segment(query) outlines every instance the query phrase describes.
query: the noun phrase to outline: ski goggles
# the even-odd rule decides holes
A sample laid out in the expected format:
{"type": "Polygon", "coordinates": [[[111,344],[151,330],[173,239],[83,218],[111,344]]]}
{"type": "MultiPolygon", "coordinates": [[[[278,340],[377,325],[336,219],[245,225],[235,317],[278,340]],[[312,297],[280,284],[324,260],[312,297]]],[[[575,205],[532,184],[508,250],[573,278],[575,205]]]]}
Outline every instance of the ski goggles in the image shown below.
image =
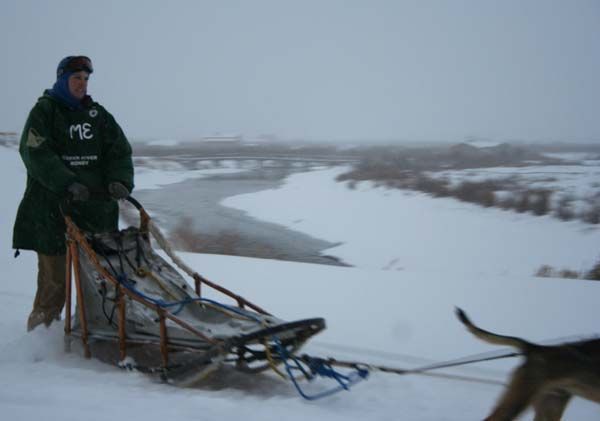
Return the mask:
{"type": "Polygon", "coordinates": [[[62,60],[57,70],[57,77],[59,77],[66,72],[70,72],[85,71],[89,73],[93,73],[93,68],[92,64],[91,59],[85,56],[70,56],[62,60]]]}

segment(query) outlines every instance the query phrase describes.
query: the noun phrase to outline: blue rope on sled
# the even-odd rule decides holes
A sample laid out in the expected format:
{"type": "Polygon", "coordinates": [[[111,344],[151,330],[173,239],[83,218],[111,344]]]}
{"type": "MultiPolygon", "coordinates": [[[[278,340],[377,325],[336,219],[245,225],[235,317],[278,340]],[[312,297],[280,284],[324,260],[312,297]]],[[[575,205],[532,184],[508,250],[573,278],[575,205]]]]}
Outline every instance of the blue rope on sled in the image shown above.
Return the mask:
{"type": "Polygon", "coordinates": [[[204,298],[195,298],[191,297],[178,301],[169,302],[161,299],[154,298],[142,292],[135,288],[134,283],[129,281],[125,273],[116,277],[118,282],[130,291],[144,299],[162,308],[166,308],[180,306],[171,313],[175,315],[182,311],[185,305],[195,302],[202,302],[209,303],[248,318],[253,318],[260,323],[260,319],[252,316],[252,315],[242,311],[235,307],[226,305],[216,301],[204,298]]]}
{"type": "MultiPolygon", "coordinates": [[[[351,387],[362,380],[366,380],[370,372],[366,369],[357,367],[355,370],[347,375],[335,370],[332,365],[323,359],[303,356],[302,360],[292,355],[290,355],[277,337],[273,336],[276,351],[284,365],[289,378],[296,389],[303,398],[310,401],[320,399],[334,394],[344,390],[348,391],[351,387]],[[335,380],[338,384],[334,387],[318,393],[310,395],[301,388],[292,370],[297,370],[301,372],[308,381],[314,380],[316,376],[328,378],[335,380]]],[[[173,302],[169,302],[151,297],[143,293],[136,288],[133,282],[130,282],[126,274],[123,273],[117,276],[117,281],[130,291],[144,299],[162,308],[166,308],[178,306],[180,307],[172,313],[175,315],[182,311],[185,305],[195,302],[206,302],[243,316],[254,319],[258,322],[262,322],[260,318],[254,316],[250,313],[244,312],[235,307],[226,305],[213,300],[202,298],[187,298],[183,300],[173,302]]]]}
{"type": "Polygon", "coordinates": [[[274,337],[278,353],[285,366],[287,374],[298,392],[303,398],[310,401],[320,399],[334,394],[344,390],[348,391],[350,387],[363,380],[368,378],[369,370],[357,367],[356,370],[347,375],[335,370],[332,365],[325,360],[320,358],[314,358],[306,356],[301,360],[294,356],[288,354],[278,338],[274,337]],[[318,393],[310,395],[301,388],[293,372],[294,368],[300,371],[310,381],[314,380],[315,375],[330,378],[336,381],[338,385],[334,387],[318,393]],[[303,365],[304,362],[312,373],[307,372],[303,365]],[[295,365],[290,364],[291,360],[295,365]]]}

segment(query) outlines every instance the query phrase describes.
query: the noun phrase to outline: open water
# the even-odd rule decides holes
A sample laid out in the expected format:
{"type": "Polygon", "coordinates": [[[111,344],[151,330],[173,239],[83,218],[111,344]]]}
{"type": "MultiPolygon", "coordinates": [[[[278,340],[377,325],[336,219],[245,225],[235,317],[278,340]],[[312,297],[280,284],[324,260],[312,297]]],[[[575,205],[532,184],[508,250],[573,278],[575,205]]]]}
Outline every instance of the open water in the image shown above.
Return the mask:
{"type": "MultiPolygon", "coordinates": [[[[283,226],[259,220],[249,216],[243,211],[222,206],[219,202],[230,196],[277,188],[292,170],[272,169],[260,169],[231,174],[192,179],[153,190],[136,190],[134,195],[164,231],[171,232],[176,229],[184,227],[196,235],[213,238],[227,236],[234,240],[234,254],[244,256],[261,257],[303,262],[336,265],[345,265],[334,257],[326,254],[325,250],[338,244],[314,238],[283,226]]],[[[265,203],[265,206],[277,206],[277,203],[265,203]]]]}

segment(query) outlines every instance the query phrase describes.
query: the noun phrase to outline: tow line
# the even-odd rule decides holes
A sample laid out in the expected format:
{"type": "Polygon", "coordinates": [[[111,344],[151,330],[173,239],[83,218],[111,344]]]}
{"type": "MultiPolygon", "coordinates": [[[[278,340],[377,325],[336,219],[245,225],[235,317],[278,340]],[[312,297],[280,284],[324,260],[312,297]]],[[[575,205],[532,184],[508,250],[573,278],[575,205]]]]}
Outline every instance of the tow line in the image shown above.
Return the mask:
{"type": "Polygon", "coordinates": [[[491,352],[420,367],[412,369],[407,369],[354,361],[346,361],[333,358],[325,358],[310,356],[306,354],[300,356],[288,355],[282,348],[277,350],[277,355],[283,362],[289,378],[300,395],[306,400],[317,400],[344,390],[348,390],[357,383],[368,378],[372,371],[401,375],[422,375],[460,381],[473,382],[494,385],[505,386],[505,382],[477,377],[433,372],[438,369],[454,367],[488,361],[513,357],[521,355],[517,352],[505,352],[500,354],[496,351],[491,352]],[[298,372],[310,382],[318,377],[325,377],[335,380],[338,384],[333,388],[313,394],[308,393],[299,386],[298,377],[294,375],[294,371],[298,372]],[[352,369],[351,373],[345,374],[333,368],[340,367],[352,369]]]}

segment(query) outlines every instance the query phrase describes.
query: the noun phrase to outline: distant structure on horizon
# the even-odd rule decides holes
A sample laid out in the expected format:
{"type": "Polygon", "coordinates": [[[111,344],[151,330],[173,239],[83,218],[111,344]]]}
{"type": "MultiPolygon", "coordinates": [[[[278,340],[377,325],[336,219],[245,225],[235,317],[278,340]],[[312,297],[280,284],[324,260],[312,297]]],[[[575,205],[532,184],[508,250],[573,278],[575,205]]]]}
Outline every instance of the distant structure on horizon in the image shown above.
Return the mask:
{"type": "Polygon", "coordinates": [[[242,135],[213,135],[209,136],[205,136],[201,138],[201,142],[211,144],[218,144],[237,145],[242,143],[243,139],[242,135]]]}

